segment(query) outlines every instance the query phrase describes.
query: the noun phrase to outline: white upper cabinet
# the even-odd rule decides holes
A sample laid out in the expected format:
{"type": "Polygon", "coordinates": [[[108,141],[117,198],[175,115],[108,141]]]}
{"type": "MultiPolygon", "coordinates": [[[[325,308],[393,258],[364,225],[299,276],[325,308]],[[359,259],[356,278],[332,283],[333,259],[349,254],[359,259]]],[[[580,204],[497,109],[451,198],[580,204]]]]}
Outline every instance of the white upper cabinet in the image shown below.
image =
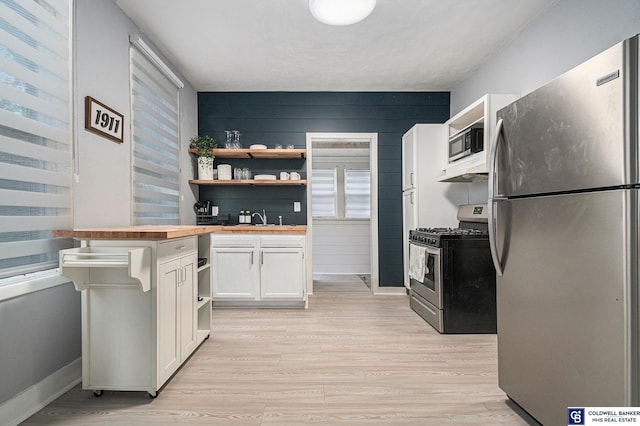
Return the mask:
{"type": "Polygon", "coordinates": [[[470,182],[478,175],[487,174],[489,170],[489,164],[491,148],[495,138],[496,120],[496,114],[498,110],[516,100],[519,96],[511,94],[487,94],[444,123],[448,131],[448,139],[442,142],[446,144],[445,154],[443,158],[443,173],[437,180],[441,182],[470,182]],[[450,141],[454,139],[459,135],[472,127],[483,127],[483,149],[479,151],[453,161],[449,159],[450,147],[450,141]]]}

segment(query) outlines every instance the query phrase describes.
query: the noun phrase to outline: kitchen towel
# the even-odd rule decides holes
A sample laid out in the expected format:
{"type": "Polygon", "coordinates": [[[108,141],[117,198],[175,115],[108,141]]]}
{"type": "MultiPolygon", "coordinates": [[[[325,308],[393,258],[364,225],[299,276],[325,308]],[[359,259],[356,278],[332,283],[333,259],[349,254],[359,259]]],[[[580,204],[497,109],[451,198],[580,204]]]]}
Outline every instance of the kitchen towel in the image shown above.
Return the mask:
{"type": "Polygon", "coordinates": [[[426,267],[426,248],[412,244],[409,244],[409,278],[414,279],[422,283],[425,275],[428,271],[426,267]]]}

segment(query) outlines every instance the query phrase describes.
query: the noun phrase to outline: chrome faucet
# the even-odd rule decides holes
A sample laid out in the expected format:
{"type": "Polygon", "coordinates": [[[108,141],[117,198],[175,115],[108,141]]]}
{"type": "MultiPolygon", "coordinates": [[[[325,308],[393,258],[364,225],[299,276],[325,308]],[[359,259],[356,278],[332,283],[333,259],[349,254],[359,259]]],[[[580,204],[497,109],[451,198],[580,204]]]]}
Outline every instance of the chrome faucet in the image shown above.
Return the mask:
{"type": "Polygon", "coordinates": [[[264,208],[261,216],[260,213],[256,212],[251,215],[253,216],[257,215],[261,220],[263,225],[267,225],[267,218],[264,208]]]}

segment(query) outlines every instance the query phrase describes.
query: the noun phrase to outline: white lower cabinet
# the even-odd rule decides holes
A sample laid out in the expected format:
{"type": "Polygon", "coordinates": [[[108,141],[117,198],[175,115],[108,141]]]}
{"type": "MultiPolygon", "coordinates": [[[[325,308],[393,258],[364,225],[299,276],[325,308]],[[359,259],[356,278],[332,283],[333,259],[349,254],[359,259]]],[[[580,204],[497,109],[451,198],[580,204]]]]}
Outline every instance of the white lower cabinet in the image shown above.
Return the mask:
{"type": "Polygon", "coordinates": [[[302,248],[262,248],[260,253],[261,257],[260,274],[260,295],[262,299],[302,299],[304,296],[304,257],[302,248]]]}
{"type": "Polygon", "coordinates": [[[211,254],[212,262],[212,289],[214,305],[225,306],[245,306],[252,305],[277,306],[303,306],[306,299],[304,257],[305,237],[297,235],[231,235],[212,236],[211,254]]]}
{"type": "Polygon", "coordinates": [[[163,382],[170,377],[180,365],[193,351],[197,345],[197,312],[196,308],[197,298],[197,285],[195,276],[198,256],[194,253],[191,255],[159,264],[158,291],[158,357],[160,381],[163,382]]]}
{"type": "Polygon", "coordinates": [[[259,294],[259,269],[257,264],[259,239],[253,236],[230,236],[226,235],[220,236],[212,235],[212,242],[211,256],[212,264],[212,295],[214,302],[218,300],[255,300],[259,294]]]}
{"type": "MultiPolygon", "coordinates": [[[[194,236],[157,241],[88,240],[84,247],[60,251],[61,274],[71,278],[82,295],[82,338],[83,388],[93,390],[97,397],[105,390],[132,391],[146,391],[153,397],[180,366],[210,334],[211,309],[210,284],[208,272],[210,263],[198,269],[198,237],[194,236]],[[199,275],[207,281],[199,280],[199,275]]],[[[210,243],[207,235],[203,241],[207,248],[201,256],[208,258],[210,243]]]]}

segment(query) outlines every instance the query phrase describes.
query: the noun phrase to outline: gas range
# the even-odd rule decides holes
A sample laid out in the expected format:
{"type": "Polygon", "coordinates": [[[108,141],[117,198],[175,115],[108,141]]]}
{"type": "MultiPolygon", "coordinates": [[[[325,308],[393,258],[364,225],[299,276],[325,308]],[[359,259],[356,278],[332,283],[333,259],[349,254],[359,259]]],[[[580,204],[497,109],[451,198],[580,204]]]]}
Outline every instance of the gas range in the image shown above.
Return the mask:
{"type": "Polygon", "coordinates": [[[490,249],[486,205],[464,205],[459,208],[457,217],[459,221],[459,228],[418,228],[409,232],[409,253],[410,305],[413,310],[441,333],[496,333],[496,298],[495,281],[496,275],[491,256],[490,249]]]}

